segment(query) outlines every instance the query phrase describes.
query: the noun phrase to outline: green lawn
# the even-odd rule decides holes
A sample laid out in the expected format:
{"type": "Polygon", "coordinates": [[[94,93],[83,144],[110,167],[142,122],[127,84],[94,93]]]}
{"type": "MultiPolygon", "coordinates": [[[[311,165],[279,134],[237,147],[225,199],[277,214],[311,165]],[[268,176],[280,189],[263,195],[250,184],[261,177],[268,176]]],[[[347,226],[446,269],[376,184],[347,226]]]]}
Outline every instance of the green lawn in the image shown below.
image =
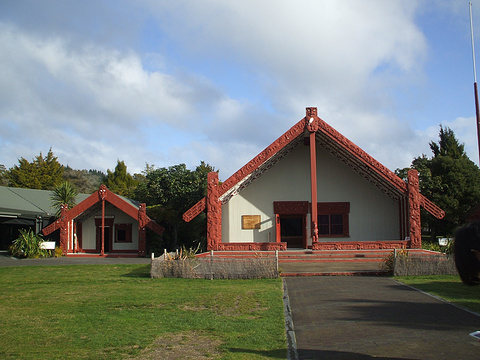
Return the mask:
{"type": "Polygon", "coordinates": [[[280,279],[258,280],[217,280],[149,279],[149,265],[87,265],[83,266],[33,266],[0,268],[0,359],[145,359],[155,351],[161,352],[163,359],[173,359],[190,354],[194,358],[215,359],[286,359],[286,346],[282,294],[282,283],[280,279]]]}
{"type": "Polygon", "coordinates": [[[447,300],[459,306],[475,312],[480,313],[480,286],[466,286],[461,282],[458,276],[451,275],[433,276],[419,276],[395,277],[396,280],[426,292],[437,296],[447,300]]]}

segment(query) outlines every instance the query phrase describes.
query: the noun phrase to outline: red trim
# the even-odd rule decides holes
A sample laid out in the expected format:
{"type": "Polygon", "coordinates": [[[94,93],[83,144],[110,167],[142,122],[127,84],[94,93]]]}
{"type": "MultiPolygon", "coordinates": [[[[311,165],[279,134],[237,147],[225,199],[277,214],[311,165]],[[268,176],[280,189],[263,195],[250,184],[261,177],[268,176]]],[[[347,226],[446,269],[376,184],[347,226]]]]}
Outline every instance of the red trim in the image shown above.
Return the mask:
{"type": "Polygon", "coordinates": [[[408,178],[408,188],[409,210],[409,226],[410,244],[411,248],[421,248],[421,226],[420,207],[422,200],[421,195],[419,191],[419,184],[418,171],[414,169],[410,169],[407,174],[408,178]]]}
{"type": "Polygon", "coordinates": [[[82,247],[82,240],[83,242],[82,235],[83,224],[82,222],[78,222],[77,227],[77,252],[83,252],[82,247]]]}
{"type": "MultiPolygon", "coordinates": [[[[398,241],[347,241],[341,242],[337,241],[333,242],[325,242],[321,241],[316,243],[312,250],[378,250],[401,249],[408,248],[409,242],[407,241],[400,240],[398,241]]],[[[287,250],[287,244],[283,242],[277,243],[272,242],[268,243],[222,243],[217,245],[211,250],[220,251],[262,251],[287,250]]]]}
{"type": "MultiPolygon", "coordinates": [[[[229,190],[239,182],[254,171],[258,169],[262,164],[273,156],[279,151],[289,144],[299,136],[302,135],[305,128],[305,121],[302,119],[281,136],[249,162],[219,186],[219,197],[229,190]]],[[[206,199],[204,198],[183,214],[184,221],[189,222],[204,210],[206,206],[206,199]]]]}
{"type": "MultiPolygon", "coordinates": [[[[254,172],[264,163],[290,144],[300,136],[303,136],[306,129],[310,134],[309,138],[311,159],[311,168],[317,167],[314,159],[317,134],[326,145],[333,143],[340,147],[346,156],[355,159],[355,167],[361,167],[368,170],[367,174],[373,178],[382,179],[395,189],[400,201],[402,197],[410,193],[406,183],[391,171],[376,160],[317,116],[317,108],[307,108],[305,117],[299,121],[286,132],[218,187],[218,197],[221,197],[254,172]]],[[[430,213],[438,218],[442,218],[445,212],[418,193],[414,203],[423,207],[430,213]]],[[[183,214],[183,219],[189,222],[206,208],[207,204],[205,197],[183,214]]],[[[317,175],[316,171],[311,171],[312,191],[312,202],[316,203],[316,181],[313,177],[317,175]]],[[[316,217],[312,216],[312,231],[315,231],[316,217]]],[[[412,237],[412,227],[410,223],[410,236],[412,237]]],[[[411,215],[411,205],[407,213],[411,215]]],[[[314,215],[315,209],[312,209],[312,215],[314,215]]],[[[214,246],[219,246],[218,241],[214,246]]]]}
{"type": "Polygon", "coordinates": [[[286,215],[292,215],[309,214],[309,201],[275,201],[273,204],[275,214],[286,215]]]}
{"type": "Polygon", "coordinates": [[[225,243],[215,244],[211,250],[220,251],[266,251],[283,250],[287,250],[287,243],[283,242],[265,242],[261,243],[225,243]]]}
{"type": "Polygon", "coordinates": [[[424,196],[420,194],[421,201],[421,205],[425,210],[438,219],[443,219],[445,215],[445,212],[440,208],[424,196]]]}
{"type": "Polygon", "coordinates": [[[317,205],[318,213],[321,214],[339,214],[350,213],[350,203],[348,202],[318,202],[317,205]]]}
{"type": "Polygon", "coordinates": [[[182,215],[183,219],[185,222],[189,222],[199,214],[206,208],[206,197],[204,197],[187,211],[182,215]]]}
{"type": "Polygon", "coordinates": [[[132,224],[130,223],[123,223],[121,224],[119,223],[114,225],[115,230],[114,231],[114,243],[132,243],[132,224]],[[118,231],[118,230],[122,230],[125,231],[125,240],[121,241],[117,239],[118,231]]]}
{"type": "Polygon", "coordinates": [[[280,216],[279,214],[275,214],[275,231],[276,229],[275,238],[276,242],[279,243],[281,242],[281,229],[280,216]]]}
{"type": "Polygon", "coordinates": [[[218,197],[218,172],[210,172],[207,176],[207,182],[208,180],[207,189],[207,250],[212,250],[217,244],[221,244],[222,239],[221,228],[221,220],[222,212],[221,203],[218,197]]]}
{"type": "Polygon", "coordinates": [[[409,243],[408,241],[398,240],[400,241],[346,241],[324,242],[320,241],[312,247],[312,250],[360,250],[383,249],[400,249],[407,248],[409,243]]]}
{"type": "MultiPolygon", "coordinates": [[[[69,221],[75,218],[97,203],[103,200],[102,198],[134,219],[138,220],[139,209],[129,203],[114,193],[107,189],[105,185],[101,185],[99,191],[95,192],[86,199],[65,213],[67,221],[69,221]]],[[[58,220],[42,230],[43,235],[48,235],[60,227],[60,220],[58,220]]],[[[154,221],[147,216],[147,226],[157,233],[161,234],[164,229],[159,225],[149,224],[154,221]]]]}
{"type": "MultiPolygon", "coordinates": [[[[102,198],[102,208],[101,227],[101,235],[100,254],[103,255],[104,255],[105,249],[105,198],[102,198]]],[[[113,226],[113,222],[112,220],[112,224],[113,226]]],[[[110,234],[111,236],[111,232],[110,230],[110,234]]],[[[109,249],[110,250],[111,250],[110,246],[109,249]]],[[[98,227],[97,230],[98,232],[98,227]]]]}
{"type": "Polygon", "coordinates": [[[96,234],[96,247],[95,251],[100,253],[102,256],[105,252],[105,241],[108,241],[108,245],[109,251],[107,252],[111,252],[113,247],[113,242],[114,220],[113,218],[105,218],[103,214],[102,218],[95,218],[96,234]],[[104,230],[106,226],[110,228],[108,239],[105,239],[105,232],[104,230]]]}
{"type": "Polygon", "coordinates": [[[350,202],[321,202],[317,203],[318,215],[330,215],[341,214],[343,221],[343,234],[319,234],[319,238],[342,238],[349,237],[349,224],[350,202]]]}
{"type": "Polygon", "coordinates": [[[281,216],[297,215],[302,217],[302,238],[303,248],[307,248],[307,235],[305,229],[306,229],[307,215],[309,213],[309,209],[310,205],[308,201],[275,201],[273,204],[276,222],[275,226],[276,232],[276,243],[282,243],[281,230],[281,216]]]}
{"type": "MultiPolygon", "coordinates": [[[[304,132],[306,128],[323,134],[338,144],[352,156],[374,171],[400,191],[406,194],[407,188],[406,183],[391,171],[376,160],[317,116],[317,108],[307,108],[307,116],[299,121],[269,146],[224,182],[220,185],[219,196],[221,196],[233,187],[243,179],[259,168],[260,165],[273,156],[289,144],[304,132]],[[313,123],[316,129],[309,123],[309,118],[310,114],[315,119],[313,123]]],[[[190,221],[205,209],[205,199],[202,199],[185,213],[183,217],[186,222],[190,221]]]]}
{"type": "MultiPolygon", "coordinates": [[[[315,131],[310,132],[310,145],[309,143],[310,151],[310,168],[311,190],[311,204],[317,204],[317,178],[316,155],[316,141],[315,139],[316,133],[315,131]]],[[[311,221],[311,227],[312,245],[318,241],[318,211],[317,206],[312,206],[311,221]]],[[[317,121],[313,116],[309,119],[314,123],[317,121]]]]}
{"type": "MultiPolygon", "coordinates": [[[[139,205],[138,215],[137,213],[138,219],[138,256],[144,256],[146,252],[146,227],[149,227],[148,224],[153,223],[148,217],[146,213],[146,205],[147,204],[143,203],[139,205]]],[[[160,226],[155,223],[159,227],[163,230],[160,226]]]]}
{"type": "MultiPolygon", "coordinates": [[[[69,210],[62,208],[62,214],[60,218],[42,230],[43,235],[48,235],[60,228],[60,245],[65,255],[67,254],[68,240],[68,222],[76,218],[97,203],[102,202],[102,218],[104,217],[105,207],[105,200],[134,219],[138,220],[139,228],[139,237],[138,252],[139,256],[145,255],[146,243],[145,239],[146,227],[161,235],[165,229],[157,224],[146,215],[146,205],[142,204],[137,208],[117,195],[107,189],[105,185],[101,185],[99,190],[77,205],[69,210]]],[[[82,239],[81,235],[77,234],[78,246],[77,251],[82,251],[82,239]]],[[[100,239],[100,255],[104,253],[104,249],[101,245],[104,244],[105,238],[102,242],[100,239]]],[[[112,229],[112,237],[114,229],[112,229]]],[[[131,250],[131,252],[137,250],[131,250]]]]}

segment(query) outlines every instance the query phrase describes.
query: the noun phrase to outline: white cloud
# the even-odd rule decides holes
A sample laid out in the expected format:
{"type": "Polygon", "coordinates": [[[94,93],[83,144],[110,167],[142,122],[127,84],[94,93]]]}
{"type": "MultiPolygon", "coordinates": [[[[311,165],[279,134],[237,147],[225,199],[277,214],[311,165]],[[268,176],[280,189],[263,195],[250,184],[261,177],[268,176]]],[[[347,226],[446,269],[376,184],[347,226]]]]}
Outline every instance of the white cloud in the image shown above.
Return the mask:
{"type": "MultiPolygon", "coordinates": [[[[72,49],[62,38],[40,38],[30,35],[11,25],[0,24],[0,51],[5,71],[0,79],[0,116],[5,130],[0,137],[0,143],[7,145],[14,137],[17,144],[30,143],[29,150],[25,153],[25,146],[18,146],[11,150],[5,165],[9,167],[20,157],[32,158],[42,150],[46,152],[50,146],[71,166],[106,169],[114,167],[117,159],[130,160],[131,167],[138,171],[153,154],[141,146],[144,142],[141,126],[151,127],[150,134],[155,131],[157,125],[164,124],[181,129],[197,128],[197,117],[190,115],[195,113],[195,98],[201,99],[204,90],[212,92],[208,82],[190,79],[191,83],[184,82],[166,73],[146,71],[139,56],[132,52],[124,53],[91,44],[72,49]]],[[[158,137],[160,145],[163,139],[161,132],[158,137]]],[[[167,151],[160,146],[157,151],[167,151]]]]}
{"type": "Polygon", "coordinates": [[[238,169],[304,116],[305,106],[317,106],[320,117],[390,168],[407,166],[418,152],[424,136],[395,112],[395,90],[417,86],[423,80],[423,67],[428,55],[426,38],[414,22],[419,10],[414,2],[373,0],[277,1],[144,1],[133,4],[122,2],[111,10],[104,1],[95,12],[97,2],[87,2],[79,9],[73,1],[59,7],[50,2],[47,7],[54,7],[59,23],[52,22],[48,10],[40,3],[25,13],[17,9],[8,22],[0,22],[0,54],[3,70],[0,76],[0,124],[7,130],[0,133],[0,145],[7,148],[1,161],[10,168],[19,156],[30,158],[52,146],[60,161],[76,168],[113,169],[117,159],[125,160],[130,172],[139,172],[147,161],[161,167],[184,162],[191,167],[203,160],[218,168],[225,178],[238,169]],[[150,21],[155,33],[145,33],[150,21]]]}

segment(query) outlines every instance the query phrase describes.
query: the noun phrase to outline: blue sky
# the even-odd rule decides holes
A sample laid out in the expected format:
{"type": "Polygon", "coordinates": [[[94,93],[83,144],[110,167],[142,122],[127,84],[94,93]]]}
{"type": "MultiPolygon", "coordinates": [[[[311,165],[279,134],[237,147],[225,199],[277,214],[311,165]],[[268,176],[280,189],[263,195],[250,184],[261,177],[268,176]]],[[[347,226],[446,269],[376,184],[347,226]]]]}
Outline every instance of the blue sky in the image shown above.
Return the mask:
{"type": "MultiPolygon", "coordinates": [[[[478,164],[468,1],[385,1],[381,0],[231,1],[160,1],[147,0],[125,1],[16,0],[0,2],[0,144],[1,150],[0,163],[10,169],[22,156],[30,160],[41,152],[46,155],[50,147],[61,163],[76,169],[114,169],[117,160],[124,160],[130,173],[143,171],[146,163],[161,167],[184,163],[191,169],[203,160],[220,170],[220,179],[226,179],[304,116],[306,106],[316,106],[320,117],[392,170],[409,165],[414,157],[424,154],[430,156],[429,141],[437,141],[440,124],[452,128],[472,160],[478,164]]],[[[480,49],[480,1],[472,1],[476,46],[480,49]]]]}

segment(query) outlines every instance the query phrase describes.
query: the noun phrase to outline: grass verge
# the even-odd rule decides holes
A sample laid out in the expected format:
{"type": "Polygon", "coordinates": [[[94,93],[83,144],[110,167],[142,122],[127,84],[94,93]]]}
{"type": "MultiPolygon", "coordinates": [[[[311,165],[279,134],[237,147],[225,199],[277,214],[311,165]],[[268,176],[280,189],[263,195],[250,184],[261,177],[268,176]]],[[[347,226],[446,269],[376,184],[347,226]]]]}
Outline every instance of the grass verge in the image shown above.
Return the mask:
{"type": "Polygon", "coordinates": [[[465,286],[456,275],[433,275],[431,276],[417,276],[395,277],[396,280],[423,291],[435,295],[451,302],[459,306],[475,312],[480,313],[480,286],[465,286]]]}
{"type": "Polygon", "coordinates": [[[156,356],[163,359],[187,358],[224,359],[285,359],[286,351],[281,279],[255,280],[219,280],[149,279],[149,265],[84,265],[80,266],[54,266],[10,267],[0,268],[0,359],[147,359],[156,356]]]}

